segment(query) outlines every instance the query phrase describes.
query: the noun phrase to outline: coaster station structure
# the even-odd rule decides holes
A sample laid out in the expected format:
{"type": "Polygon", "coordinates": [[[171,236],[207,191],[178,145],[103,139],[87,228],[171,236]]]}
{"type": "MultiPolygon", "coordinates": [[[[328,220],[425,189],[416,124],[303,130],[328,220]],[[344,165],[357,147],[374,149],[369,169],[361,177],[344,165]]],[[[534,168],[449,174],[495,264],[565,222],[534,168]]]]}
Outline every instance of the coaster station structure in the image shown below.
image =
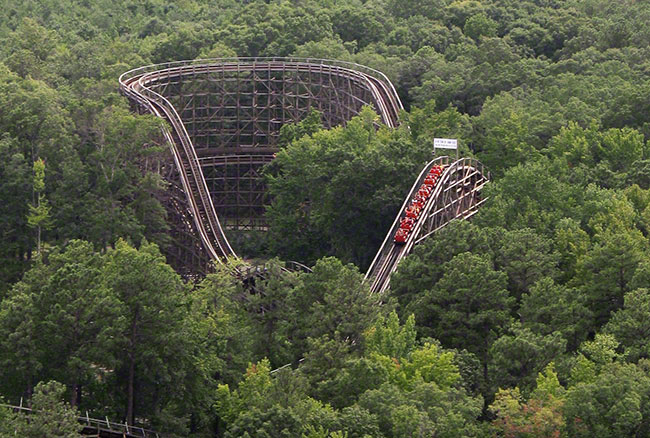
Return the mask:
{"type": "MultiPolygon", "coordinates": [[[[386,126],[397,127],[399,113],[403,108],[393,85],[383,73],[357,64],[332,60],[284,58],[235,58],[185,61],[153,65],[133,69],[120,76],[120,89],[138,113],[151,113],[167,121],[163,131],[170,145],[171,159],[167,166],[166,178],[170,185],[165,203],[172,231],[173,247],[167,252],[168,260],[176,270],[187,276],[206,273],[211,263],[236,255],[226,236],[226,230],[263,230],[267,227],[264,217],[266,189],[260,169],[272,160],[277,151],[280,128],[285,124],[302,120],[314,109],[320,111],[325,128],[344,124],[368,105],[372,105],[386,126]]],[[[374,282],[383,282],[372,290],[383,291],[388,287],[388,278],[399,260],[419,241],[454,218],[468,217],[480,202],[478,194],[486,179],[478,162],[465,160],[462,165],[447,160],[448,168],[443,176],[435,194],[440,200],[429,199],[426,220],[421,216],[409,241],[389,255],[388,236],[367,275],[374,282]]]]}

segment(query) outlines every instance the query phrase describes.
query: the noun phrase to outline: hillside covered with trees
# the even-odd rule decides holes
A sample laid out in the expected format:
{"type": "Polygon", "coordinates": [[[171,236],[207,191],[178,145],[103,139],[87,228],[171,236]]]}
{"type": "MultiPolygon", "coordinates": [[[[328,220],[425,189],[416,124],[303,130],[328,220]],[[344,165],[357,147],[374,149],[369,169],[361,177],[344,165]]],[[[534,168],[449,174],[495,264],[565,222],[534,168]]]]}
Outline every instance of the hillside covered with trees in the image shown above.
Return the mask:
{"type": "Polygon", "coordinates": [[[402,437],[650,437],[650,3],[641,1],[569,0],[182,0],[83,0],[0,1],[0,287],[0,404],[29,400],[38,411],[56,413],[61,430],[44,432],[52,424],[40,417],[30,422],[0,406],[0,437],[77,436],[74,411],[138,424],[177,437],[397,438],[402,437]],[[131,68],[176,59],[294,55],[351,61],[383,71],[393,81],[405,106],[400,129],[375,128],[376,115],[369,107],[344,127],[323,130],[316,113],[301,123],[283,128],[283,149],[265,171],[273,201],[268,209],[269,231],[250,239],[246,251],[270,261],[268,273],[252,294],[222,266],[197,283],[182,279],[162,256],[171,239],[159,197],[166,187],[157,166],[167,149],[156,118],[133,114],[118,90],[117,76],[131,68]],[[490,199],[470,222],[455,222],[417,247],[401,264],[386,296],[369,295],[363,276],[417,173],[429,158],[433,137],[459,138],[462,154],[475,157],[491,169],[493,180],[484,191],[490,199]],[[297,260],[314,268],[310,273],[285,273],[279,260],[297,260]]]}

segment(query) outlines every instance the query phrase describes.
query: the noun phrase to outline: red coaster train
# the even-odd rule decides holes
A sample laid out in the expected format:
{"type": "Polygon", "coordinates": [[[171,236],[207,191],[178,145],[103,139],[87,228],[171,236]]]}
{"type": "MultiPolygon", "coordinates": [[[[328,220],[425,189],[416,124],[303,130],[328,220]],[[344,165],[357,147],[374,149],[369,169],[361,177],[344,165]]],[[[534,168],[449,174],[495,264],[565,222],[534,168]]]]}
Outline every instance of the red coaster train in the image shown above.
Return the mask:
{"type": "Polygon", "coordinates": [[[407,238],[412,228],[415,224],[420,213],[431,194],[438,180],[444,169],[444,165],[435,165],[430,169],[429,173],[420,187],[416,195],[412,200],[411,204],[404,210],[404,216],[400,222],[400,226],[394,237],[395,244],[402,244],[406,243],[407,238]]]}

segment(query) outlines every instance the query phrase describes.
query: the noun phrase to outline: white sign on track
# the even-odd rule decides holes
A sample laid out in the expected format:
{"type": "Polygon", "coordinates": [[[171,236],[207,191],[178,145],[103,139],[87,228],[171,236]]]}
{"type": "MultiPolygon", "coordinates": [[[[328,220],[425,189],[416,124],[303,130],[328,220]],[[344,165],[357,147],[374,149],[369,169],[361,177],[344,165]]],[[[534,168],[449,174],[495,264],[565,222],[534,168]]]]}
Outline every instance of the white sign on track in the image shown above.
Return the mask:
{"type": "Polygon", "coordinates": [[[434,149],[457,149],[457,139],[435,138],[434,139],[434,149]]]}

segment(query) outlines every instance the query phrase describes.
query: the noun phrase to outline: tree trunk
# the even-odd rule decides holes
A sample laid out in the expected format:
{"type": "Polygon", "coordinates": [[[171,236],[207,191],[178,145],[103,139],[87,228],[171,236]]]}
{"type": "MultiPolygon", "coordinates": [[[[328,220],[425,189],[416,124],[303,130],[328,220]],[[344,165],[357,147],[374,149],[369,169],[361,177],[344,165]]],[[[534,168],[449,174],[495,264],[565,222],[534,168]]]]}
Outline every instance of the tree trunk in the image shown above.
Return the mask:
{"type": "Polygon", "coordinates": [[[137,338],[137,322],[139,318],[139,309],[136,308],[131,328],[129,359],[129,364],[128,385],[127,392],[128,396],[127,403],[127,421],[130,425],[134,424],[134,406],[135,390],[134,386],[135,378],[135,362],[137,338]]]}
{"type": "Polygon", "coordinates": [[[129,359],[130,362],[129,365],[128,390],[127,409],[127,418],[126,420],[129,425],[134,425],[134,391],[135,369],[135,360],[132,354],[129,359]]]}
{"type": "Polygon", "coordinates": [[[70,400],[70,406],[74,408],[75,407],[80,405],[81,401],[81,385],[77,383],[73,383],[72,388],[70,400]]]}

